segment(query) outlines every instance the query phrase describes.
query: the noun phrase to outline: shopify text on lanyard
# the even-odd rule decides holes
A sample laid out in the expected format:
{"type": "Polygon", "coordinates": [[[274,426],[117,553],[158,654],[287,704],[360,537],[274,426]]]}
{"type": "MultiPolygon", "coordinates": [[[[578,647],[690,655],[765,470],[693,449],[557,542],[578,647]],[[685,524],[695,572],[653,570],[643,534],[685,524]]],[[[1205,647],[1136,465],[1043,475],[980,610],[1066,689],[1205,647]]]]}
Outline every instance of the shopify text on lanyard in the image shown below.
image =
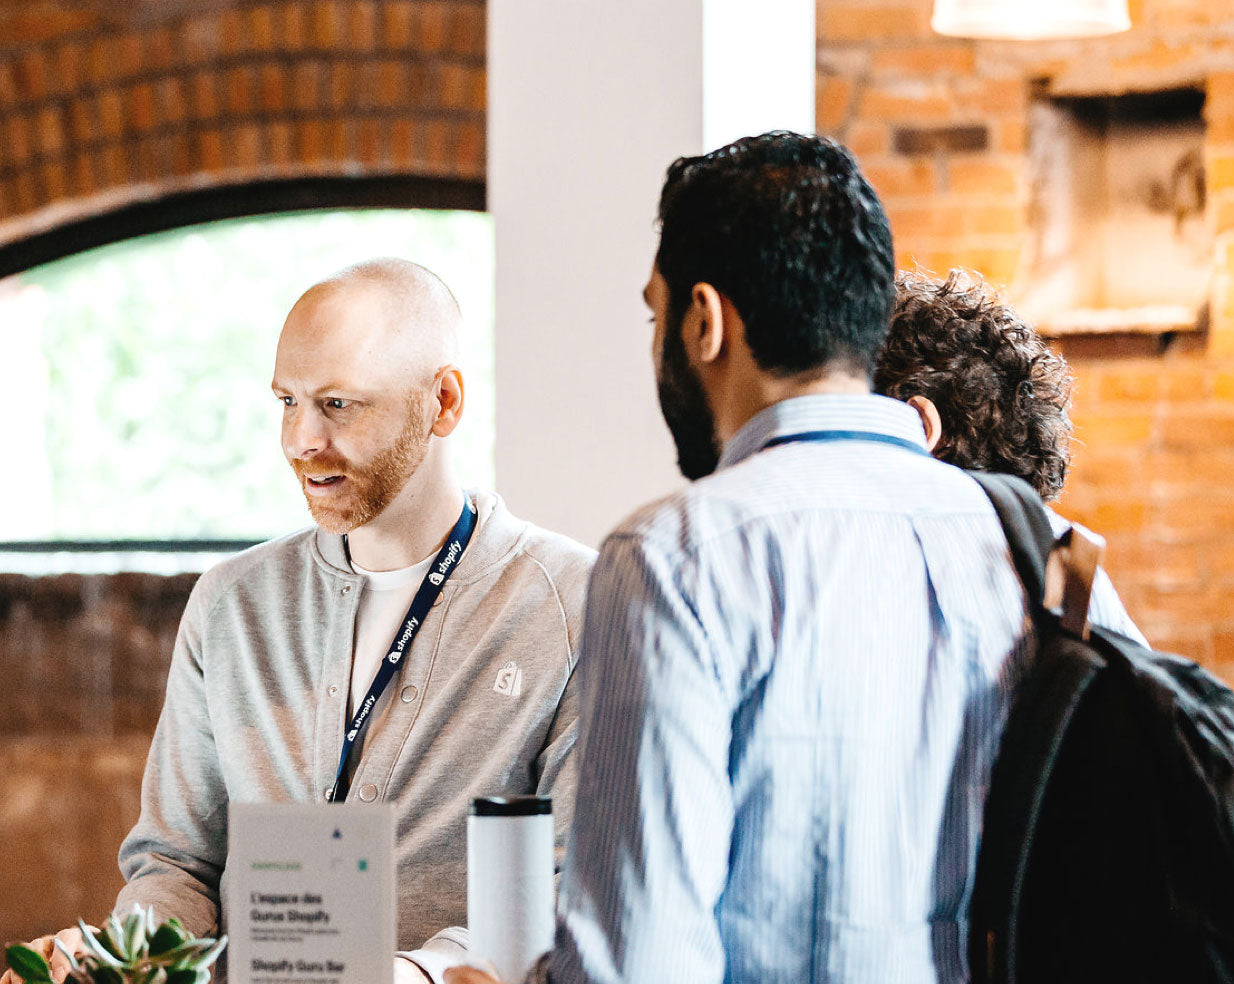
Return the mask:
{"type": "Polygon", "coordinates": [[[348,762],[377,702],[397,671],[432,606],[459,562],[470,540],[476,524],[475,507],[467,500],[460,516],[417,591],[386,656],[383,660],[367,693],[357,710],[345,734],[335,781],[326,798],[333,802],[341,802],[346,799],[350,783],[347,774],[348,762]]]}

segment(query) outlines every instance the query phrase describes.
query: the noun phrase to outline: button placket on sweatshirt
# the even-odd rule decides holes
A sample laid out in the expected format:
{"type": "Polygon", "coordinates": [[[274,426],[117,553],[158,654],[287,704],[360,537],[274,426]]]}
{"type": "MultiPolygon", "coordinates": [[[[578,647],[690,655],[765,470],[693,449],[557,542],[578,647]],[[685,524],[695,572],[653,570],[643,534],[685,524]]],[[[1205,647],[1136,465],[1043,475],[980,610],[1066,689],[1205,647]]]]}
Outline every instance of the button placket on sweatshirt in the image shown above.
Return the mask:
{"type": "Polygon", "coordinates": [[[430,610],[420,631],[407,652],[395,678],[391,682],[378,707],[366,738],[360,762],[353,777],[353,790],[366,784],[373,786],[377,791],[367,803],[377,798],[388,799],[397,796],[397,791],[390,793],[389,786],[402,749],[413,729],[427,694],[430,677],[446,626],[445,615],[449,607],[449,599],[458,588],[448,583],[430,610]],[[400,735],[399,741],[391,740],[390,735],[400,735]],[[376,740],[379,733],[387,737],[383,740],[376,740]]]}
{"type": "Polygon", "coordinates": [[[324,664],[317,696],[317,759],[315,771],[318,787],[315,791],[315,800],[324,802],[327,792],[334,784],[343,738],[347,724],[347,698],[354,647],[355,628],[361,592],[359,579],[335,575],[325,577],[327,584],[323,602],[336,617],[332,620],[324,652],[319,656],[324,664]]]}

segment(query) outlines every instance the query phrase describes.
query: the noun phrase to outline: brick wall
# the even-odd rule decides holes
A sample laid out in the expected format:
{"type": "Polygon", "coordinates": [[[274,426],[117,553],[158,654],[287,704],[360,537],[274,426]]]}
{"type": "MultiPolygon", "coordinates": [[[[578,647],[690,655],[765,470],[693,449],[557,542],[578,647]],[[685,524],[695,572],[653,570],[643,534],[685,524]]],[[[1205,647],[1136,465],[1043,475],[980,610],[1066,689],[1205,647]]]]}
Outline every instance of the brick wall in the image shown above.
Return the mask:
{"type": "Polygon", "coordinates": [[[172,190],[264,178],[328,174],[402,174],[480,179],[484,172],[484,5],[474,0],[290,0],[271,2],[162,0],[158,3],[101,3],[91,0],[0,2],[0,244],[80,215],[172,190]]]}
{"type": "Polygon", "coordinates": [[[1206,91],[1206,169],[1209,219],[1217,235],[1209,331],[1164,345],[1156,336],[1070,337],[1056,345],[1071,362],[1077,378],[1075,463],[1059,510],[1109,537],[1108,567],[1133,616],[1154,643],[1198,659],[1234,682],[1234,10],[1220,0],[1132,0],[1133,30],[1107,39],[1029,44],[954,40],[931,34],[931,0],[821,0],[819,8],[818,127],[851,145],[889,209],[901,266],[917,265],[941,273],[956,265],[971,266],[1015,297],[1022,280],[1029,215],[1027,110],[1034,84],[1068,95],[1104,95],[1192,86],[1206,91]],[[908,153],[894,141],[898,129],[985,127],[988,145],[980,151],[927,146],[908,153]]]}
{"type": "Polygon", "coordinates": [[[4,696],[4,715],[0,717],[0,773],[6,782],[0,804],[0,942],[29,938],[71,924],[80,915],[94,921],[106,915],[122,883],[115,858],[121,840],[138,815],[141,772],[162,701],[168,665],[178,622],[196,575],[167,577],[143,574],[40,577],[0,574],[0,691],[4,696]]]}

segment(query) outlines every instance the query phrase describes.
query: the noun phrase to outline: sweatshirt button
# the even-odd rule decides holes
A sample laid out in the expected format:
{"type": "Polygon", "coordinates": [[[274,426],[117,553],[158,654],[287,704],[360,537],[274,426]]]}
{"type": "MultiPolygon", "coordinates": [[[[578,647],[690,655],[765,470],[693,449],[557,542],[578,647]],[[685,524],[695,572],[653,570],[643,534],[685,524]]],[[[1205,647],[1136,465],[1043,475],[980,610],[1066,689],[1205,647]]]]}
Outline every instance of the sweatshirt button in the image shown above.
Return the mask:
{"type": "Polygon", "coordinates": [[[352,585],[344,585],[341,589],[341,594],[346,595],[352,591],[352,585]]]}
{"type": "Polygon", "coordinates": [[[409,703],[415,700],[418,694],[417,687],[410,685],[403,688],[400,695],[402,702],[409,703]]]}
{"type": "Polygon", "coordinates": [[[371,783],[366,783],[359,789],[359,796],[362,801],[367,803],[372,802],[376,799],[378,791],[376,786],[371,783]]]}
{"type": "Polygon", "coordinates": [[[332,697],[337,696],[339,691],[339,687],[334,685],[328,686],[328,694],[332,697]]]}

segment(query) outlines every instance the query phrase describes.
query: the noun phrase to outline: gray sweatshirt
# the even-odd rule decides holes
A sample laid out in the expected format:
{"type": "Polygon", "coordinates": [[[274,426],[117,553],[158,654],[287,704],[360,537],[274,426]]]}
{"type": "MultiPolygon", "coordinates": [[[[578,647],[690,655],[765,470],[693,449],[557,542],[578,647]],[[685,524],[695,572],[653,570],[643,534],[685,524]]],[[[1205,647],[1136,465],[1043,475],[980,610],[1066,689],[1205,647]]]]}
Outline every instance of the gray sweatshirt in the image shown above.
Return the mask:
{"type": "MultiPolygon", "coordinates": [[[[496,494],[471,492],[478,509],[478,529],[373,715],[347,799],[395,803],[399,950],[413,950],[442,929],[466,923],[466,815],[474,796],[536,794],[553,796],[559,864],[573,810],[577,698],[573,680],[586,586],[594,551],[512,517],[496,494]],[[519,695],[495,686],[500,672],[512,660],[522,675],[519,695]]],[[[323,802],[334,780],[345,722],[357,606],[364,582],[348,565],[341,537],[314,528],[254,547],[218,565],[202,576],[188,601],[174,650],[163,708],[143,778],[141,817],[120,848],[119,862],[127,883],[117,901],[117,911],[151,904],[160,917],[176,915],[198,935],[219,931],[226,892],[227,803],[232,802],[323,802]]]]}

